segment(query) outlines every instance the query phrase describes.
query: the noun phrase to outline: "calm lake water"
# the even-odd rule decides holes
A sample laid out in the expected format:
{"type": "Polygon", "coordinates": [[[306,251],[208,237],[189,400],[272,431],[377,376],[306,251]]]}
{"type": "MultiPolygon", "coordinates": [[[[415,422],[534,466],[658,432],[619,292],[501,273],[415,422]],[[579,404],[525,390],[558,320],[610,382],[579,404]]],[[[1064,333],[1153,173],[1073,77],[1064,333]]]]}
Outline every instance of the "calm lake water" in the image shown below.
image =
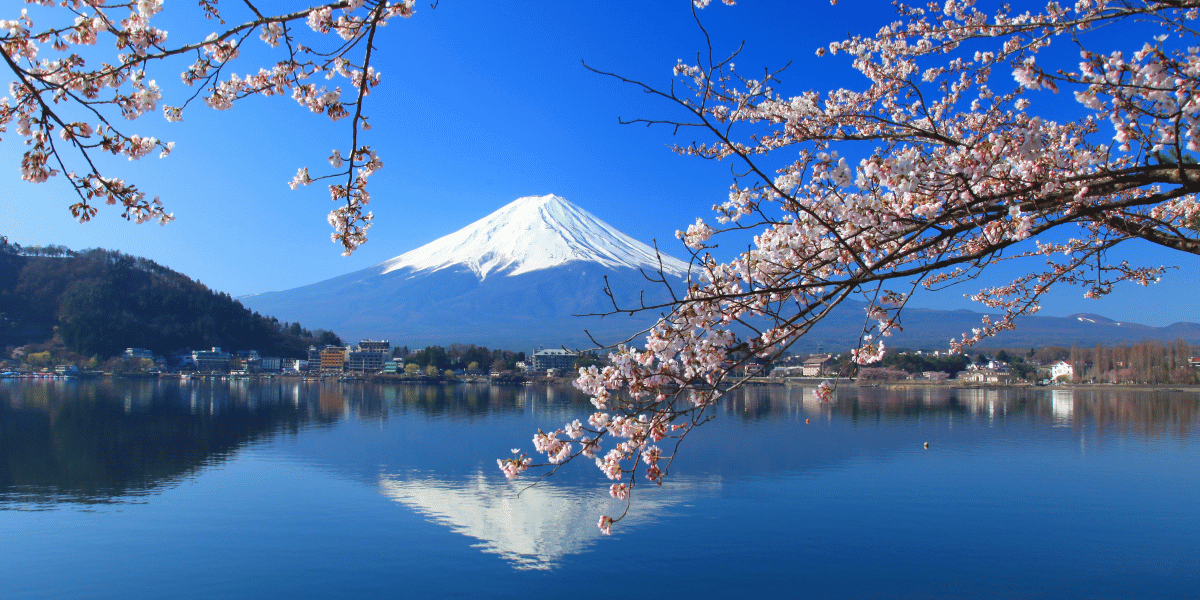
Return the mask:
{"type": "Polygon", "coordinates": [[[763,387],[734,393],[721,404],[718,418],[689,437],[663,488],[639,487],[631,514],[606,537],[594,526],[599,516],[621,511],[607,495],[608,482],[592,465],[576,464],[531,490],[504,480],[494,462],[515,446],[530,451],[532,434],[593,412],[585,398],[570,388],[289,383],[108,381],[34,382],[0,382],[0,591],[3,598],[199,598],[592,597],[612,593],[657,598],[1200,598],[1200,396],[1193,393],[1070,389],[890,391],[842,387],[833,403],[815,403],[808,387],[763,387]]]}

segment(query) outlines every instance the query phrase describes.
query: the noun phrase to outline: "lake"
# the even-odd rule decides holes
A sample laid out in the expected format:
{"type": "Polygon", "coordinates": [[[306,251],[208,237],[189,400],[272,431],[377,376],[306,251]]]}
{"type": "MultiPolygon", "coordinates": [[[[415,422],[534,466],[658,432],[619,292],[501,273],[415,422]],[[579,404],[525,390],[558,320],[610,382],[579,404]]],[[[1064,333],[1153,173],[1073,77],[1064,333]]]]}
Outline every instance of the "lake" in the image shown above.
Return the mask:
{"type": "Polygon", "coordinates": [[[531,436],[594,412],[586,398],[569,387],[224,381],[0,381],[0,589],[4,598],[327,598],[595,596],[615,593],[660,598],[1193,598],[1200,586],[1200,394],[1104,389],[838,389],[833,403],[817,403],[810,387],[756,387],[733,392],[719,404],[718,417],[687,439],[664,487],[639,486],[629,516],[604,537],[595,526],[599,516],[622,510],[606,493],[610,482],[591,464],[571,465],[535,487],[505,480],[495,464],[515,447],[532,451],[531,436]]]}

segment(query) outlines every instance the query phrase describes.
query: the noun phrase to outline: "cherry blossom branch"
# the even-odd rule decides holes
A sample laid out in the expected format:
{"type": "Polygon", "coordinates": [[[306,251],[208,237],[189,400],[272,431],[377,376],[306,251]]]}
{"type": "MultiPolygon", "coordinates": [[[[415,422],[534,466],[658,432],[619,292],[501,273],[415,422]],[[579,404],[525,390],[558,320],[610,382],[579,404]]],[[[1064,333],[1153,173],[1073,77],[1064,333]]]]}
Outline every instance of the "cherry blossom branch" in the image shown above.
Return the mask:
{"type": "MultiPolygon", "coordinates": [[[[151,23],[162,8],[162,0],[144,0],[106,4],[97,0],[25,0],[44,7],[38,18],[73,19],[73,23],[34,30],[33,18],[25,10],[17,20],[0,21],[0,56],[15,81],[9,88],[10,98],[0,98],[0,135],[15,121],[17,134],[30,146],[22,158],[21,178],[39,184],[64,172],[79,200],[69,207],[74,217],[85,222],[98,214],[93,199],[124,206],[123,217],[140,222],[156,220],[164,224],[173,219],[157,197],[150,201],[133,185],[105,175],[91,153],[96,149],[136,161],[157,148],[164,158],[175,144],[124,132],[112,124],[113,113],[132,121],[158,109],[163,92],[149,74],[150,66],[191,54],[196,58],[181,75],[183,82],[198,89],[182,96],[180,103],[161,107],[167,121],[181,121],[185,109],[198,97],[215,110],[229,110],[236,101],[252,96],[289,94],[308,109],[337,121],[353,112],[349,166],[336,176],[346,176],[346,186],[330,186],[334,198],[345,197],[348,204],[330,214],[334,241],[341,244],[346,255],[365,242],[371,216],[360,211],[367,202],[366,181],[383,164],[368,146],[360,145],[357,131],[369,129],[363,107],[370,88],[378,84],[381,76],[370,64],[377,30],[391,18],[412,16],[414,0],[343,0],[276,15],[263,14],[250,0],[240,2],[248,12],[246,20],[203,39],[168,45],[166,32],[151,23]],[[237,59],[246,40],[255,32],[272,49],[284,44],[285,58],[253,75],[223,77],[227,65],[237,59]],[[325,51],[296,44],[290,25],[300,21],[319,34],[335,33],[342,40],[325,51]],[[103,36],[114,39],[117,60],[94,67],[76,49],[96,44],[103,36]],[[320,72],[348,78],[355,89],[353,99],[342,101],[340,88],[331,91],[303,81],[320,72]],[[73,148],[74,160],[66,158],[53,139],[54,131],[73,148]],[[63,116],[81,108],[87,120],[73,120],[63,116]],[[349,57],[364,43],[361,66],[349,57]],[[76,160],[87,170],[77,175],[68,165],[76,160]]],[[[204,18],[226,24],[214,0],[199,0],[204,18]]],[[[315,181],[303,167],[292,182],[292,188],[315,181]]]]}
{"type": "MultiPolygon", "coordinates": [[[[899,19],[870,36],[854,36],[819,49],[817,55],[844,53],[867,82],[864,88],[780,95],[779,71],[765,71],[761,81],[736,74],[731,58],[717,61],[704,24],[706,50],[693,65],[678,63],[666,89],[588,67],[666,101],[684,117],[621,120],[696,133],[699,139],[675,148],[681,154],[736,163],[727,202],[714,207],[716,226],[700,219],[677,234],[692,255],[686,295],[650,305],[613,306],[613,313],[661,312],[641,348],[618,345],[603,368],[581,369],[576,385],[591,396],[596,409],[587,432],[606,432],[617,446],[601,457],[576,423],[535,438],[535,448],[558,466],[584,456],[615,482],[609,493],[627,499],[638,474],[658,483],[664,475],[656,443],[671,436],[677,443],[711,416],[715,402],[786,351],[853,294],[863,295],[867,305],[854,363],[864,366],[883,358],[884,338],[901,329],[902,311],[918,288],[935,289],[972,282],[1001,261],[1021,260],[1028,272],[969,296],[1000,312],[948,344],[956,352],[1017,325],[1017,317],[1038,312],[1040,299],[1054,286],[1079,285],[1090,299],[1108,294],[1117,283],[1151,284],[1169,268],[1110,260],[1110,251],[1136,238],[1191,254],[1200,253],[1200,167],[1188,152],[1200,153],[1200,48],[1194,40],[1200,0],[1048,3],[1041,13],[981,12],[972,0],[952,0],[926,6],[896,5],[899,19]],[[1031,112],[1040,91],[1072,91],[1082,116],[1061,123],[1031,112]],[[1120,51],[1089,48],[1128,43],[1126,25],[1137,20],[1163,29],[1128,57],[1120,51]],[[753,246],[726,262],[709,253],[722,235],[757,230],[753,246]],[[1079,48],[1079,67],[1044,68],[1044,50],[1061,37],[1079,48]]],[[[532,466],[532,462],[503,464],[511,477],[532,466]]],[[[830,400],[834,384],[821,384],[814,394],[830,400]]],[[[617,519],[602,517],[599,527],[606,532],[617,519]]]]}

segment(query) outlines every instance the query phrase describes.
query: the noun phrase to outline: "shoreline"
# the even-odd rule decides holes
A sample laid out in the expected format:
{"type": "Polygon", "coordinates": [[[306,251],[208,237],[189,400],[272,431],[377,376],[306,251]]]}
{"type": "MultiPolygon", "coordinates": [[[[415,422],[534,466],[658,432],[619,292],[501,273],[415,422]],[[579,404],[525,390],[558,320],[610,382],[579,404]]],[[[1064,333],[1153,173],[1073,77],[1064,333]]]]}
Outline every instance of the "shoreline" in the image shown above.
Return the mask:
{"type": "Polygon", "coordinates": [[[906,382],[884,382],[859,386],[857,387],[876,387],[890,389],[929,388],[964,389],[1043,389],[1054,390],[1058,389],[1067,390],[1119,390],[1142,391],[1162,391],[1192,393],[1200,393],[1200,385],[1184,384],[1134,384],[1130,383],[1114,384],[1097,383],[1061,384],[1041,386],[1030,384],[997,384],[969,383],[961,384],[953,382],[944,383],[924,382],[906,382]]]}

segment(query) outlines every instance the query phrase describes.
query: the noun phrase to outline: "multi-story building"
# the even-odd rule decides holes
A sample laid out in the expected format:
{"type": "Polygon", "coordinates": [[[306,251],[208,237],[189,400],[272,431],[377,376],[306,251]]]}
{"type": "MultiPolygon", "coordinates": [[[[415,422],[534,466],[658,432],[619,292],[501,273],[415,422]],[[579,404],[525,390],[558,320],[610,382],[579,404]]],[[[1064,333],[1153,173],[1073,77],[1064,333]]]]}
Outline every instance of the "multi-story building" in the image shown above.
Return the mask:
{"type": "Polygon", "coordinates": [[[229,371],[231,360],[231,354],[223,351],[220,347],[214,347],[207,351],[192,351],[192,359],[196,366],[197,371],[205,372],[218,371],[229,371]]]}
{"type": "Polygon", "coordinates": [[[361,349],[348,352],[346,362],[348,371],[360,373],[377,373],[383,369],[384,361],[386,354],[382,352],[374,351],[366,351],[361,349]]]}
{"type": "Polygon", "coordinates": [[[578,357],[578,353],[570,352],[563,349],[538,349],[533,352],[532,361],[532,371],[546,371],[552,369],[561,370],[569,370],[573,368],[575,361],[578,357]]]}
{"type": "Polygon", "coordinates": [[[385,355],[390,353],[390,341],[386,340],[362,340],[358,345],[358,350],[362,351],[377,352],[383,353],[385,355]]]}
{"type": "Polygon", "coordinates": [[[802,374],[806,377],[817,377],[825,374],[833,363],[832,356],[824,355],[816,355],[805,359],[801,367],[802,374]]]}
{"type": "Polygon", "coordinates": [[[361,340],[356,349],[347,353],[347,370],[359,373],[377,373],[383,369],[383,365],[390,357],[390,342],[386,340],[361,340]]]}
{"type": "Polygon", "coordinates": [[[792,377],[799,377],[804,376],[803,367],[794,365],[782,366],[776,367],[770,371],[770,376],[775,378],[792,377]]]}
{"type": "Polygon", "coordinates": [[[1003,371],[997,371],[989,369],[979,369],[974,371],[965,371],[960,373],[959,380],[966,382],[989,383],[1007,385],[1013,383],[1014,377],[1011,372],[1003,371]]]}
{"type": "Polygon", "coordinates": [[[140,359],[153,360],[153,355],[150,350],[142,348],[126,348],[123,356],[125,361],[128,361],[132,359],[140,359]]]}
{"type": "Polygon", "coordinates": [[[246,373],[256,373],[262,371],[262,358],[256,350],[240,350],[235,353],[232,360],[231,367],[239,369],[246,373]]]}
{"type": "Polygon", "coordinates": [[[328,346],[320,351],[319,358],[320,372],[325,373],[340,373],[345,370],[347,351],[346,347],[334,346],[328,346]]]}

